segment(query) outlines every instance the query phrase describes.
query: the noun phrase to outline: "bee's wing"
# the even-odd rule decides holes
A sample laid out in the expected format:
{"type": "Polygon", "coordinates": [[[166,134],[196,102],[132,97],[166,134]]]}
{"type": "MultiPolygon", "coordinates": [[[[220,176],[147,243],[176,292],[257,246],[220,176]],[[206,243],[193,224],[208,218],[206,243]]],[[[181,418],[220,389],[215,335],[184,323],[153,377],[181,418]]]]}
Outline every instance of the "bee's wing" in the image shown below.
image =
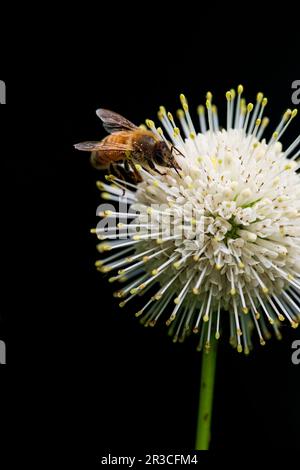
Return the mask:
{"type": "Polygon", "coordinates": [[[104,129],[109,133],[113,133],[126,130],[129,131],[136,130],[137,126],[132,123],[128,120],[122,116],[112,111],[100,108],[96,112],[97,116],[102,120],[104,129]]]}
{"type": "Polygon", "coordinates": [[[84,142],[76,144],[73,146],[78,150],[87,151],[91,152],[92,151],[99,150],[101,147],[101,142],[97,141],[86,141],[88,142],[84,142]]]}
{"type": "Polygon", "coordinates": [[[102,141],[98,142],[91,141],[89,142],[85,142],[74,145],[74,146],[77,150],[88,151],[90,152],[95,151],[114,151],[119,152],[132,151],[135,149],[134,148],[130,141],[125,143],[111,142],[102,141]]]}

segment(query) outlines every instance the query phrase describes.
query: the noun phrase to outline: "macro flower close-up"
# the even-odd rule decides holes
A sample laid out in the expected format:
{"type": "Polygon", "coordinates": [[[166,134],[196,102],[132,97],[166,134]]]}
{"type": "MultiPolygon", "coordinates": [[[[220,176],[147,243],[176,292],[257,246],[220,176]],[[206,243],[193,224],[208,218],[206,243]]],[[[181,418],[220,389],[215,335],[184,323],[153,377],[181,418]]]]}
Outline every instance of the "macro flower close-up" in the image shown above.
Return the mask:
{"type": "Polygon", "coordinates": [[[14,17],[13,35],[3,30],[0,85],[2,128],[3,233],[4,281],[0,318],[0,368],[3,373],[3,438],[0,463],[5,455],[9,469],[17,456],[24,465],[36,461],[86,469],[112,466],[137,470],[145,466],[210,466],[219,458],[222,466],[255,458],[254,466],[266,455],[269,467],[283,450],[285,461],[300,444],[300,77],[298,15],[285,5],[272,14],[269,32],[265,29],[268,17],[248,4],[239,8],[208,2],[190,7],[184,3],[163,9],[164,4],[95,2],[71,5],[65,18],[61,5],[53,5],[45,11],[22,15],[2,13],[5,23],[14,17]],[[24,34],[19,32],[18,18],[24,26],[24,34]],[[263,45],[256,48],[256,38],[262,38],[263,45]],[[34,28],[28,28],[28,18],[33,18],[34,28]]]}
{"type": "Polygon", "coordinates": [[[272,330],[280,339],[280,323],[286,321],[295,329],[300,319],[298,301],[299,288],[300,226],[299,209],[300,181],[297,162],[299,138],[284,150],[279,140],[298,112],[290,110],[286,111],[269,141],[264,140],[264,132],[269,120],[263,116],[268,100],[258,93],[255,106],[242,98],[242,86],[238,87],[237,95],[234,90],[227,92],[227,123],[223,129],[219,124],[217,108],[212,103],[212,93],[207,93],[206,112],[203,105],[198,108],[200,132],[191,119],[186,98],[181,94],[182,109],[177,111],[180,128],[171,114],[161,107],[158,114],[165,132],[150,120],[145,121],[157,138],[171,143],[180,170],[159,166],[159,173],[134,162],[142,178],[141,183],[135,184],[112,175],[107,176],[112,185],[98,185],[105,190],[104,199],[129,203],[128,218],[114,210],[105,210],[98,214],[112,220],[95,230],[102,242],[98,246],[99,252],[113,251],[114,255],[101,258],[96,264],[101,272],[113,272],[109,280],[123,283],[114,295],[120,299],[120,307],[129,306],[136,296],[144,295],[145,304],[136,314],[145,325],[153,326],[159,321],[164,321],[169,326],[174,341],[182,341],[193,332],[199,335],[198,349],[209,349],[212,336],[219,340],[223,322],[228,320],[230,327],[230,343],[240,352],[248,354],[253,345],[251,331],[255,330],[259,343],[264,345],[272,330]]]}
{"type": "Polygon", "coordinates": [[[254,347],[264,346],[272,335],[282,339],[282,325],[296,329],[300,321],[300,202],[299,151],[300,136],[287,146],[282,144],[283,135],[297,115],[297,109],[287,109],[268,138],[264,137],[270,120],[266,115],[268,99],[259,91],[253,103],[245,101],[243,85],[226,92],[226,121],[222,124],[211,92],[207,92],[205,105],[198,105],[196,122],[185,95],[180,95],[181,107],[174,115],[162,106],[158,110],[159,126],[149,119],[139,127],[114,112],[98,108],[97,113],[109,135],[99,142],[84,142],[74,147],[91,153],[91,162],[95,167],[106,171],[105,180],[97,183],[103,201],[96,212],[101,221],[91,231],[100,239],[97,248],[101,255],[95,264],[98,270],[107,276],[109,282],[117,286],[113,294],[120,308],[131,311],[146,328],[165,323],[174,343],[193,338],[197,351],[203,351],[200,390],[200,402],[197,425],[196,450],[209,448],[217,343],[227,336],[230,343],[239,353],[249,354],[254,347]]]}

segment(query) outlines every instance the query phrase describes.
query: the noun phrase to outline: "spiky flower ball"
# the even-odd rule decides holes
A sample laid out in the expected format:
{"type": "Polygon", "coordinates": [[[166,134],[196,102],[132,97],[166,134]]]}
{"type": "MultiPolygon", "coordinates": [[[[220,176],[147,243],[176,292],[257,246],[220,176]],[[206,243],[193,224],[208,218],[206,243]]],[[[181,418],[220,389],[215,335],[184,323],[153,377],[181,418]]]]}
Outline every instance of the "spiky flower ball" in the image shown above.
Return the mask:
{"type": "MultiPolygon", "coordinates": [[[[175,148],[176,159],[181,168],[180,176],[172,169],[159,168],[161,175],[136,165],[144,180],[137,186],[128,181],[125,190],[123,181],[109,175],[112,185],[100,184],[106,191],[104,198],[121,202],[127,199],[129,206],[129,214],[106,208],[100,212],[111,225],[107,229],[100,226],[95,230],[99,237],[108,239],[98,245],[99,251],[116,250],[116,254],[97,261],[98,269],[103,272],[116,271],[109,281],[129,281],[114,293],[120,300],[120,306],[135,305],[135,298],[142,295],[146,298],[144,305],[136,314],[146,326],[153,326],[159,321],[166,322],[175,341],[182,341],[191,333],[199,334],[198,349],[209,348],[212,335],[219,339],[223,320],[229,320],[231,345],[247,354],[251,348],[251,332],[256,329],[261,345],[270,335],[266,325],[270,324],[279,338],[279,322],[287,321],[296,329],[300,320],[300,178],[297,172],[300,136],[284,151],[280,139],[297,112],[288,109],[268,142],[262,137],[269,119],[262,117],[268,100],[259,92],[255,105],[246,103],[242,97],[243,87],[239,86],[236,94],[233,89],[227,93],[227,128],[220,128],[216,108],[212,103],[212,93],[207,94],[206,108],[200,105],[198,109],[201,132],[197,133],[191,118],[186,98],[181,94],[182,109],[177,112],[184,138],[171,115],[161,106],[159,113],[160,120],[175,148]],[[119,222],[116,230],[112,222],[119,222]]],[[[161,128],[156,129],[153,121],[147,120],[147,126],[167,142],[161,128]]]]}

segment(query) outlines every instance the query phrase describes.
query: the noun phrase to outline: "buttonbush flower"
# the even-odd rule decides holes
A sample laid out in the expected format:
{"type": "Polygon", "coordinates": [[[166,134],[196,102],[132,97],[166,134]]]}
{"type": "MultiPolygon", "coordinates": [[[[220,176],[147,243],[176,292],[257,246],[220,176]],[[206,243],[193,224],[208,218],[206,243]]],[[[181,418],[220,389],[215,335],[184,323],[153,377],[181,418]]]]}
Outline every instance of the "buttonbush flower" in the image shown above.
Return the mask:
{"type": "Polygon", "coordinates": [[[102,256],[95,262],[98,270],[109,275],[109,282],[120,282],[121,286],[114,293],[121,307],[132,308],[145,326],[153,326],[160,322],[166,323],[174,342],[181,342],[190,336],[197,337],[197,350],[203,349],[196,449],[209,449],[216,356],[216,346],[227,321],[231,345],[239,352],[249,353],[256,341],[264,346],[272,331],[280,339],[280,325],[284,322],[295,328],[300,324],[300,203],[299,149],[300,136],[287,147],[280,142],[286,130],[297,114],[297,110],[286,110],[269,139],[263,137],[270,120],[264,115],[268,99],[258,92],[254,105],[243,98],[243,85],[236,90],[226,92],[227,112],[225,127],[220,127],[218,113],[210,91],[206,96],[206,104],[198,107],[198,125],[192,120],[186,96],[180,95],[182,108],[177,111],[177,123],[171,113],[161,106],[158,113],[162,127],[156,127],[153,120],[145,120],[148,128],[172,148],[177,164],[176,168],[156,167],[155,171],[146,165],[135,165],[142,178],[140,183],[114,175],[106,175],[107,183],[97,182],[103,198],[113,204],[100,205],[98,214],[103,218],[93,231],[101,241],[97,247],[102,256]]]}
{"type": "MultiPolygon", "coordinates": [[[[220,127],[217,109],[212,102],[212,93],[207,93],[206,107],[198,106],[200,132],[196,131],[185,95],[180,96],[182,108],[176,112],[183,134],[171,114],[161,106],[158,115],[166,134],[150,120],[145,121],[149,128],[167,142],[172,142],[180,170],[179,174],[172,168],[160,168],[161,174],[157,174],[147,168],[135,165],[144,180],[136,186],[129,182],[125,186],[122,180],[111,175],[107,177],[113,185],[98,184],[106,190],[103,197],[114,201],[127,199],[129,203],[129,223],[119,223],[117,232],[113,233],[100,228],[95,230],[100,238],[117,239],[127,229],[129,238],[99,243],[99,252],[114,250],[116,254],[97,261],[96,266],[103,272],[116,271],[109,281],[124,281],[128,277],[129,283],[114,293],[120,300],[120,306],[135,304],[134,298],[143,294],[146,299],[143,307],[135,313],[146,326],[153,326],[159,321],[167,322],[174,341],[182,341],[192,333],[199,335],[198,349],[209,349],[212,337],[219,339],[223,321],[230,321],[230,343],[240,352],[248,354],[252,346],[252,329],[256,330],[261,345],[270,337],[269,326],[280,339],[280,323],[286,321],[295,329],[299,323],[300,302],[298,296],[300,289],[300,181],[297,162],[299,137],[288,148],[283,149],[280,139],[298,111],[288,109],[269,140],[262,137],[270,119],[264,116],[267,100],[262,93],[258,93],[255,106],[242,98],[243,88],[240,84],[237,91],[227,91],[227,122],[225,128],[220,127]]],[[[102,216],[115,219],[123,215],[113,211],[103,211],[102,216]]]]}

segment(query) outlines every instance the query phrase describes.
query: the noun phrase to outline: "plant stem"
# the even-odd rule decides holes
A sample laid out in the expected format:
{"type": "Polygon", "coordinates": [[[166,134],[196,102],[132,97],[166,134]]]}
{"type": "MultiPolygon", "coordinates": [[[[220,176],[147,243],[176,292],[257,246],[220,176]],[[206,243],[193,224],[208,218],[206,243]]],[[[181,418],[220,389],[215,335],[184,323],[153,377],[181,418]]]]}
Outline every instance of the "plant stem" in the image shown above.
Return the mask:
{"type": "Polygon", "coordinates": [[[202,354],[201,380],[200,387],[200,397],[197,423],[196,446],[196,450],[208,450],[211,436],[211,426],[212,412],[213,398],[217,350],[217,342],[214,338],[210,343],[210,348],[208,352],[204,350],[202,354]]]}

